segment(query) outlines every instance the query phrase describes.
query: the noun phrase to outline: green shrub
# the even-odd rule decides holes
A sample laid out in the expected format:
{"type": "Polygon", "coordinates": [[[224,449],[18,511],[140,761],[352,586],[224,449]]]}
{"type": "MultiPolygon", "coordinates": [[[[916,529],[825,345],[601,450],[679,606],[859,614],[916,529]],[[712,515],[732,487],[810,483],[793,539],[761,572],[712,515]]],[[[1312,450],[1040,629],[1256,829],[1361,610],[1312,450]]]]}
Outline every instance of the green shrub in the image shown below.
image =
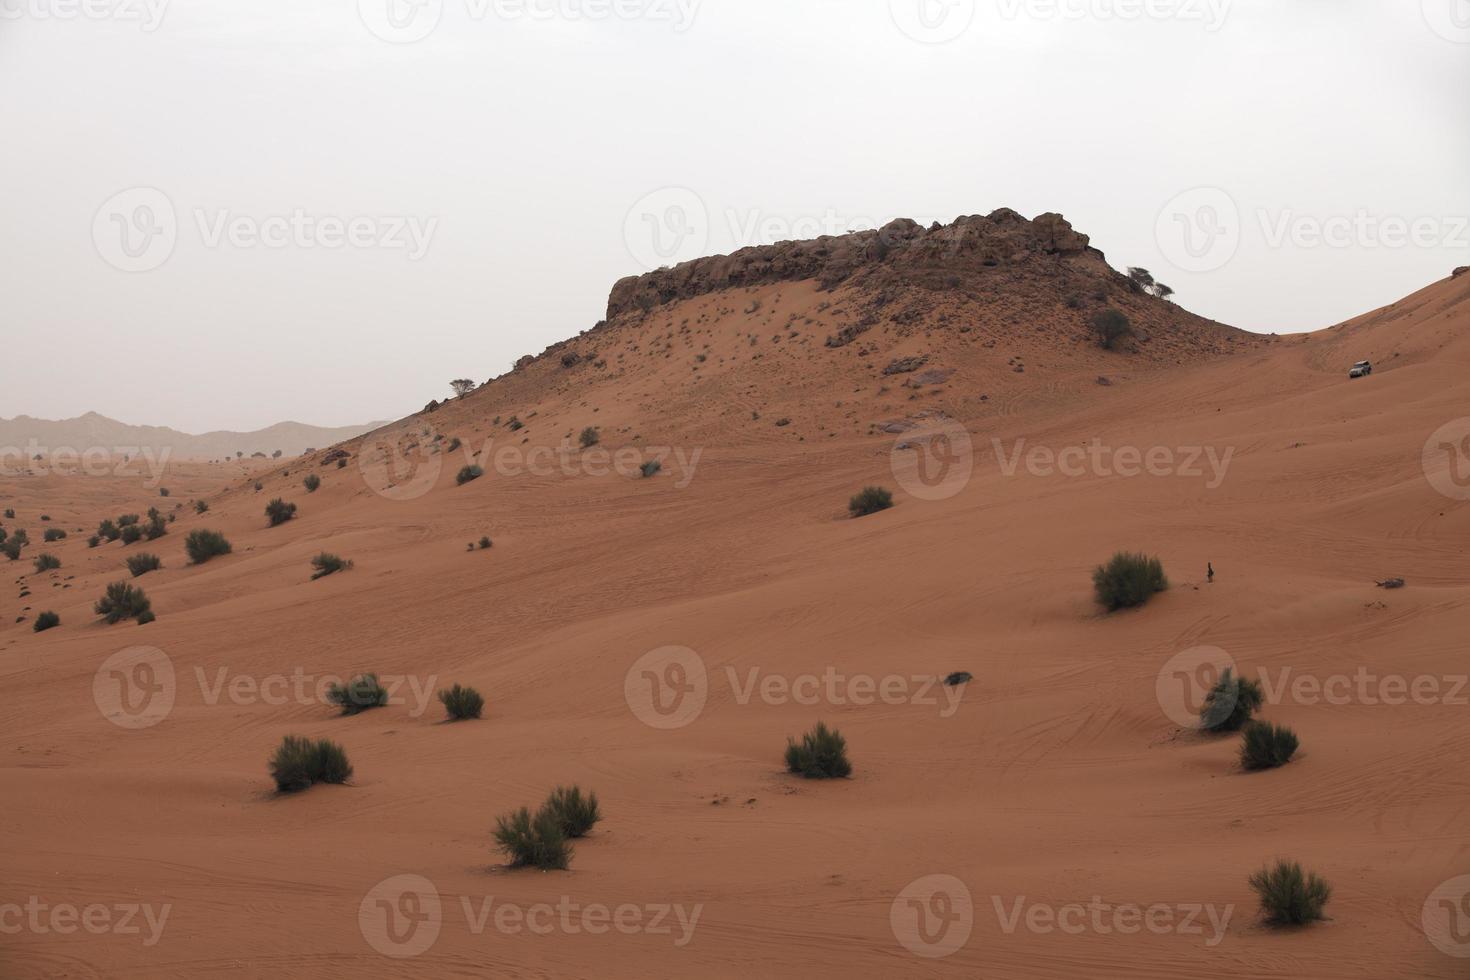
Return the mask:
{"type": "Polygon", "coordinates": [[[48,553],[42,553],[35,558],[34,563],[36,572],[43,572],[61,567],[61,561],[55,556],[48,553]]]}
{"type": "Polygon", "coordinates": [[[309,474],[303,481],[303,485],[308,492],[315,492],[321,486],[321,480],[319,476],[315,474],[309,474]]]}
{"type": "Polygon", "coordinates": [[[231,553],[232,548],[229,542],[220,532],[203,529],[197,529],[190,532],[185,541],[186,551],[192,563],[202,564],[215,557],[231,553]]]}
{"type": "Polygon", "coordinates": [[[154,621],[157,618],[151,609],[144,611],[138,615],[136,621],[138,625],[146,625],[154,621]]]}
{"type": "Polygon", "coordinates": [[[953,672],[946,676],[943,683],[947,686],[953,687],[970,682],[974,676],[968,671],[953,672]]]}
{"type": "Polygon", "coordinates": [[[650,478],[658,474],[661,470],[661,462],[656,460],[644,462],[639,468],[643,478],[650,478]]]}
{"type": "Polygon", "coordinates": [[[39,614],[33,625],[33,631],[38,633],[55,627],[60,625],[60,618],[58,614],[52,611],[46,611],[39,614]]]}
{"type": "Polygon", "coordinates": [[[806,778],[845,778],[851,774],[851,766],[846,757],[846,740],[835,730],[830,730],[820,721],[813,730],[803,736],[800,742],[789,739],[785,759],[788,771],[806,778]]]}
{"type": "Polygon", "coordinates": [[[117,520],[117,526],[123,528],[138,524],[140,518],[138,514],[121,515],[117,520]]]}
{"type": "Polygon", "coordinates": [[[0,546],[0,553],[3,553],[9,560],[14,561],[19,560],[24,543],[23,539],[16,537],[12,537],[2,546],[0,546]]]}
{"type": "Polygon", "coordinates": [[[1145,555],[1118,552],[1106,564],[1098,566],[1093,573],[1093,582],[1097,601],[1110,611],[1143,605],[1153,594],[1166,590],[1169,584],[1159,560],[1145,555]]]}
{"type": "Polygon", "coordinates": [[[15,519],[15,512],[12,508],[7,508],[4,512],[4,517],[7,519],[15,519]]]}
{"type": "Polygon", "coordinates": [[[161,560],[157,555],[146,553],[140,553],[126,558],[126,566],[133,577],[139,577],[151,571],[161,568],[161,560]]]}
{"type": "Polygon", "coordinates": [[[1299,863],[1279,860],[1274,867],[1266,867],[1250,876],[1249,883],[1258,895],[1264,920],[1269,924],[1283,926],[1303,925],[1324,919],[1323,909],[1331,896],[1332,890],[1329,884],[1314,873],[1306,873],[1299,863]]]}
{"type": "Polygon", "coordinates": [[[601,818],[598,801],[595,793],[583,794],[579,787],[574,786],[570,788],[558,787],[552,792],[543,806],[544,810],[549,811],[557,820],[565,837],[569,839],[584,838],[601,818]]]}
{"type": "Polygon", "coordinates": [[[67,532],[60,528],[51,527],[46,529],[43,533],[43,541],[48,543],[67,538],[67,532]]]}
{"type": "Polygon", "coordinates": [[[93,535],[88,538],[88,548],[95,548],[99,546],[101,539],[99,535],[93,535]]]}
{"type": "Polygon", "coordinates": [[[1262,722],[1251,722],[1243,729],[1241,751],[1241,764],[1247,770],[1254,771],[1280,767],[1290,761],[1299,747],[1298,738],[1291,729],[1262,722]]]}
{"type": "Polygon", "coordinates": [[[362,674],[353,677],[347,684],[334,683],[328,690],[326,695],[329,702],[341,708],[341,713],[345,715],[354,715],[370,709],[381,707],[387,704],[389,695],[387,690],[380,685],[376,674],[362,674]]]}
{"type": "Polygon", "coordinates": [[[483,469],[478,465],[471,464],[463,467],[458,473],[456,477],[456,481],[457,485],[463,485],[479,478],[483,475],[483,469]]]}
{"type": "Polygon", "coordinates": [[[170,496],[170,491],[167,487],[159,489],[159,496],[166,498],[170,496]]]}
{"type": "Polygon", "coordinates": [[[1095,313],[1088,323],[1103,348],[1111,350],[1120,340],[1132,334],[1131,322],[1125,314],[1112,308],[1095,313]]]}
{"type": "Polygon", "coordinates": [[[285,793],[301,791],[316,783],[344,784],[354,772],[345,752],[340,745],[325,739],[313,740],[299,736],[286,736],[269,762],[269,769],[279,791],[285,793]]]}
{"type": "Polygon", "coordinates": [[[203,514],[209,510],[209,506],[207,502],[201,499],[202,500],[196,500],[194,506],[196,513],[203,514]]]}
{"type": "Polygon", "coordinates": [[[482,536],[479,540],[478,545],[481,550],[487,550],[493,547],[493,543],[488,536],[482,536]]]}
{"type": "Polygon", "coordinates": [[[462,443],[460,437],[453,437],[450,442],[447,449],[448,452],[454,452],[461,448],[462,443]]]}
{"type": "Polygon", "coordinates": [[[265,512],[269,520],[269,526],[273,527],[278,526],[294,518],[297,508],[294,503],[286,503],[280,498],[274,498],[267,505],[265,512]]]}
{"type": "Polygon", "coordinates": [[[600,442],[600,432],[594,427],[588,426],[583,429],[579,436],[579,445],[584,449],[590,448],[596,445],[600,442]]]}
{"type": "Polygon", "coordinates": [[[114,624],[125,619],[141,617],[150,611],[150,603],[142,589],[136,587],[123,580],[109,584],[103,597],[96,602],[94,609],[97,614],[105,618],[107,624],[114,624]]]}
{"type": "Polygon", "coordinates": [[[865,488],[850,499],[849,510],[851,517],[855,518],[872,514],[893,507],[893,500],[891,492],[881,487],[870,486],[865,488]]]}
{"type": "Polygon", "coordinates": [[[450,689],[439,691],[437,696],[445,708],[449,718],[456,721],[481,718],[485,700],[475,689],[455,683],[450,689]]]}
{"type": "Polygon", "coordinates": [[[1232,669],[1227,667],[1206,697],[1200,712],[1201,726],[1204,730],[1212,732],[1234,732],[1243,728],[1263,703],[1264,699],[1260,682],[1236,677],[1232,669]]]}
{"type": "Polygon", "coordinates": [[[572,850],[555,815],[543,808],[533,819],[527,807],[498,818],[494,836],[499,847],[510,859],[511,867],[531,866],[545,870],[564,870],[569,866],[572,850]]]}
{"type": "Polygon", "coordinates": [[[121,538],[124,545],[130,545],[142,539],[143,535],[143,528],[136,524],[129,524],[122,527],[121,532],[121,538]]]}
{"type": "Polygon", "coordinates": [[[263,484],[258,481],[253,484],[254,491],[258,492],[263,489],[263,484]]]}
{"type": "Polygon", "coordinates": [[[98,525],[98,535],[110,541],[114,541],[118,539],[121,532],[113,521],[109,519],[105,519],[98,525]]]}
{"type": "Polygon", "coordinates": [[[311,559],[312,566],[315,570],[310,579],[315,580],[353,567],[353,561],[343,559],[334,554],[323,552],[311,559]]]}

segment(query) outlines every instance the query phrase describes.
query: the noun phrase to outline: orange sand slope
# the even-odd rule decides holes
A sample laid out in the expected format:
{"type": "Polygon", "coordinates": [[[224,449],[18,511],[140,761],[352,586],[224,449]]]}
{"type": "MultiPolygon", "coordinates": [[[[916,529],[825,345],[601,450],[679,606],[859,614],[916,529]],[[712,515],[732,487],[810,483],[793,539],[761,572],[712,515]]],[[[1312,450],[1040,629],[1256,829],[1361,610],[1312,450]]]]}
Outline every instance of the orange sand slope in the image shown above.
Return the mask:
{"type": "Polygon", "coordinates": [[[1470,606],[1470,463],[1470,419],[1470,275],[1349,323],[1303,337],[1256,338],[1114,292],[1150,336],[1125,353],[1098,350],[1063,302],[897,291],[855,342],[825,346],[869,302],[857,288],[788,281],[720,289],[630,311],[467,397],[345,446],[347,465],[302,458],[245,475],[238,466],[174,465],[166,501],[143,475],[7,475],[0,496],[33,538],[2,597],[0,976],[10,977],[1218,977],[1463,977],[1470,927],[1455,878],[1470,872],[1466,843],[1470,606]],[[1191,666],[1221,656],[1268,686],[1263,718],[1295,728],[1303,748],[1286,768],[1242,774],[1234,738],[1206,738],[1189,728],[1191,666]],[[571,782],[598,792],[606,815],[563,873],[505,870],[490,841],[494,817],[571,782]],[[1328,922],[1285,934],[1260,925],[1247,875],[1277,856],[1298,859],[1334,885],[1328,922]],[[291,732],[340,741],[356,768],[352,783],[277,797],[264,767],[271,749],[291,732]],[[1091,600],[1090,568],[1123,547],[1159,555],[1173,586],[1141,610],[1104,616],[1091,600]],[[804,782],[782,771],[785,739],[823,719],[843,731],[855,769],[850,781],[804,782]],[[104,626],[90,606],[138,550],[156,551],[165,567],[142,578],[158,619],[104,626]],[[312,682],[365,669],[396,685],[392,706],[346,718],[311,696],[312,682]],[[101,518],[178,504],[176,521],[158,542],[86,546],[101,518]],[[472,683],[490,702],[484,720],[447,725],[432,690],[472,683]],[[184,535],[200,526],[224,532],[234,552],[200,567],[186,564],[184,535]],[[845,501],[866,483],[895,489],[895,509],[848,521],[845,501]],[[324,549],[355,561],[353,570],[311,582],[308,560],[324,549]],[[268,529],[262,507],[277,495],[300,505],[297,519],[268,529]],[[557,451],[589,425],[601,431],[598,449],[557,451]],[[928,356],[918,371],[881,373],[896,358],[928,356]],[[49,608],[63,625],[37,635],[30,621],[49,608]],[[70,536],[42,545],[42,512],[70,536]],[[56,572],[30,571],[42,549],[62,559],[56,572]],[[933,679],[962,669],[975,680],[948,690],[933,679]],[[455,474],[473,459],[486,475],[459,487],[455,474]],[[1347,366],[1369,357],[1372,377],[1349,382],[1347,366]],[[645,480],[635,466],[658,455],[663,470],[645,480]]]}

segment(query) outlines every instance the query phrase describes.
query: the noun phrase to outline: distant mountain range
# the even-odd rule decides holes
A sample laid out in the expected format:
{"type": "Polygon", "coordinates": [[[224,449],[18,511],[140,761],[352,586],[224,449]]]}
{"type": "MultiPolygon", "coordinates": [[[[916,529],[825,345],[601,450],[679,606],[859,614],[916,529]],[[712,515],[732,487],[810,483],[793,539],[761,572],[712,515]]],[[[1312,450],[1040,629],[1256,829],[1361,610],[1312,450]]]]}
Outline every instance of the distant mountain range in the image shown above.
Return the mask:
{"type": "Polygon", "coordinates": [[[287,421],[253,432],[214,431],[196,435],[165,427],[129,425],[93,412],[78,417],[64,420],[47,420],[21,415],[11,419],[0,419],[0,453],[22,451],[28,456],[70,449],[78,453],[98,448],[121,453],[137,452],[147,449],[157,454],[166,450],[172,458],[213,459],[242,453],[247,457],[259,452],[269,456],[278,451],[284,456],[299,455],[308,449],[320,449],[388,424],[380,421],[355,426],[321,427],[287,421]]]}

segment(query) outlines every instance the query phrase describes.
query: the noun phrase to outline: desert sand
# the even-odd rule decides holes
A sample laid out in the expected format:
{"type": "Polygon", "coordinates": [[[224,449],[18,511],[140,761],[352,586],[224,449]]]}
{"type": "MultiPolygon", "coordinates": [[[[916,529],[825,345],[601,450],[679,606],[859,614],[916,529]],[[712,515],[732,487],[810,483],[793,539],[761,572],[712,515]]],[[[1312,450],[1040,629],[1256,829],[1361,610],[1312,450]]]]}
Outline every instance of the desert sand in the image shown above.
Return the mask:
{"type": "Polygon", "coordinates": [[[1065,247],[1024,263],[963,267],[949,283],[891,268],[885,281],[761,277],[673,287],[468,395],[341,447],[346,457],[169,465],[166,499],[143,473],[6,475],[0,497],[32,540],[0,595],[1,906],[141,906],[133,933],[54,920],[0,934],[4,977],[1314,977],[1463,977],[1466,964],[1426,937],[1422,907],[1440,883],[1469,872],[1465,637],[1470,636],[1470,505],[1424,446],[1432,433],[1470,413],[1470,275],[1443,280],[1382,310],[1305,335],[1262,338],[1129,292],[1088,253],[1065,247]],[[1294,728],[1303,747],[1283,769],[1242,773],[1236,738],[1205,736],[1173,716],[1160,676],[1179,654],[1212,646],[1277,690],[1261,717],[1294,728]],[[496,816],[573,782],[598,793],[605,816],[562,873],[506,869],[489,836],[496,816]],[[1247,875],[1278,856],[1299,860],[1334,885],[1328,921],[1290,932],[1261,925],[1247,875]],[[350,784],[277,795],[265,760],[287,733],[338,740],[356,768],[350,784]],[[160,651],[173,671],[169,709],[135,729],[98,668],[138,645],[160,651]],[[1090,570],[1120,548],[1159,556],[1172,586],[1141,609],[1107,614],[1093,601],[1090,570]],[[705,669],[702,710],[672,720],[637,703],[647,655],[685,647],[705,669]],[[842,730],[855,771],[849,780],[805,781],[783,771],[784,744],[820,719],[842,730]],[[91,605],[137,550],[157,552],[164,568],[141,577],[158,620],[103,625],[91,605]],[[403,680],[392,705],[346,718],[310,694],[309,681],[362,671],[403,680]],[[1432,698],[1309,697],[1278,682],[1365,676],[1437,680],[1432,698]],[[86,544],[99,520],[156,506],[178,517],[156,542],[86,544]],[[1141,335],[1125,349],[1104,351],[1085,334],[1085,315],[1106,303],[1128,311],[1141,335]],[[941,426],[970,438],[969,473],[932,487],[914,469],[956,456],[924,440],[941,426]],[[485,718],[449,725],[429,692],[459,681],[486,694],[485,718]],[[528,909],[572,904],[642,916],[601,934],[528,909]],[[913,894],[927,912],[964,917],[968,935],[904,934],[913,894]],[[1119,466],[1050,469],[1030,451],[1092,446],[1119,466]],[[183,540],[196,527],[224,532],[234,553],[191,567],[183,540]],[[440,901],[433,933],[405,939],[429,911],[394,888],[423,878],[440,901]],[[866,484],[894,490],[893,509],[851,520],[846,501],[866,484]],[[1099,908],[1164,908],[1174,927],[1130,928],[1099,908]],[[352,570],[312,582],[309,558],[324,549],[354,561],[352,570]],[[933,904],[923,881],[959,881],[970,901],[933,904]],[[272,496],[298,503],[297,519],[271,529],[262,510],[272,496]],[[1155,472],[1128,475],[1127,450],[1157,450],[1155,472]],[[873,323],[846,345],[826,341],[871,313],[873,323]],[[409,924],[385,935],[381,897],[409,924]],[[39,611],[57,611],[62,626],[33,634],[39,611]],[[63,567],[36,574],[30,561],[44,549],[63,567]],[[646,479],[628,465],[658,456],[663,470],[646,479]],[[933,682],[956,670],[974,675],[959,689],[933,682]],[[455,474],[473,461],[486,475],[460,486],[455,474]],[[904,357],[927,358],[915,371],[882,372],[904,357]],[[575,449],[585,427],[601,434],[594,451],[575,449]],[[1374,361],[1372,377],[1349,381],[1348,366],[1374,361]],[[388,438],[404,456],[386,471],[388,438]],[[42,545],[46,525],[69,537],[42,545]]]}

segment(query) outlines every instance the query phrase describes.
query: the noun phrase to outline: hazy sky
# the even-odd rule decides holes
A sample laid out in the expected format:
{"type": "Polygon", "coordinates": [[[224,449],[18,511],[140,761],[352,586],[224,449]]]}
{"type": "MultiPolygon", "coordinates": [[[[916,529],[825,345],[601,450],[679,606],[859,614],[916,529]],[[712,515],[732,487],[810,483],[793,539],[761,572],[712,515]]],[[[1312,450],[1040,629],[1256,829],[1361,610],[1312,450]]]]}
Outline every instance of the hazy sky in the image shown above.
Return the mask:
{"type": "Polygon", "coordinates": [[[427,0],[0,0],[0,416],[102,414],[193,431],[255,428],[286,419],[338,425],[411,413],[461,375],[482,380],[601,319],[612,282],[656,264],[766,241],[871,226],[899,215],[932,221],[1009,206],[1027,215],[1059,210],[1118,266],[1142,264],[1176,289],[1182,306],[1252,331],[1317,329],[1392,301],[1470,262],[1470,0],[427,0]]]}

